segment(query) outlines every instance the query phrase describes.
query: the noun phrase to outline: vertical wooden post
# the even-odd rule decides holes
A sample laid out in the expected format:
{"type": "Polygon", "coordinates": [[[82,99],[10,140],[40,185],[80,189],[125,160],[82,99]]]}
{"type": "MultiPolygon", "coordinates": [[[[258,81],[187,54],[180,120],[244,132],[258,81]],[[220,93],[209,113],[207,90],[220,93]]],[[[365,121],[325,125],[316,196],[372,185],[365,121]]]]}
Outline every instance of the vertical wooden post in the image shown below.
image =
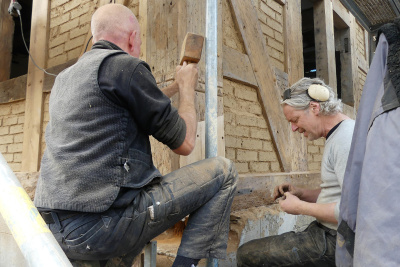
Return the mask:
{"type": "MultiPolygon", "coordinates": [[[[302,42],[302,29],[301,0],[292,0],[290,1],[286,1],[284,12],[285,26],[285,70],[288,74],[289,85],[292,85],[304,76],[303,52],[302,45],[298,44],[302,42]]],[[[290,130],[288,147],[290,147],[290,154],[292,159],[290,162],[290,171],[304,171],[308,170],[307,149],[307,141],[305,137],[290,130]]],[[[290,125],[288,125],[289,129],[290,125]]]]}
{"type": "MultiPolygon", "coordinates": [[[[43,109],[43,91],[44,72],[36,67],[31,59],[28,66],[27,89],[26,96],[25,113],[24,134],[22,160],[22,171],[27,172],[34,172],[39,170],[40,156],[40,149],[43,109]]],[[[47,59],[48,35],[49,0],[33,0],[32,11],[31,37],[30,44],[30,52],[35,61],[38,66],[45,68],[47,59]]]]}
{"type": "Polygon", "coordinates": [[[0,5],[0,41],[1,39],[0,46],[0,82],[10,79],[10,71],[12,56],[12,46],[14,31],[14,22],[12,16],[8,12],[8,7],[11,1],[7,1],[3,0],[0,5]]]}
{"type": "Polygon", "coordinates": [[[330,85],[336,93],[337,88],[336,73],[335,48],[334,36],[333,13],[333,9],[331,0],[323,0],[314,2],[314,28],[315,38],[316,60],[317,76],[325,81],[325,83],[330,85]]]}

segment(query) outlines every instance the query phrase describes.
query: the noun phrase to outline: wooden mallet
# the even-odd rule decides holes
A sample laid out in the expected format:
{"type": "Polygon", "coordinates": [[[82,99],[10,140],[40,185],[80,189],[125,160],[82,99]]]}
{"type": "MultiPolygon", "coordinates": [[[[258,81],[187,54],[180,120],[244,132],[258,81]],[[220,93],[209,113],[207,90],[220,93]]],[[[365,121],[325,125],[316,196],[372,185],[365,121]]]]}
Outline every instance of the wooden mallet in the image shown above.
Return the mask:
{"type": "Polygon", "coordinates": [[[180,64],[181,66],[185,60],[188,63],[197,63],[200,61],[201,57],[204,40],[204,36],[192,33],[187,33],[184,39],[181,50],[180,60],[180,64]]]}

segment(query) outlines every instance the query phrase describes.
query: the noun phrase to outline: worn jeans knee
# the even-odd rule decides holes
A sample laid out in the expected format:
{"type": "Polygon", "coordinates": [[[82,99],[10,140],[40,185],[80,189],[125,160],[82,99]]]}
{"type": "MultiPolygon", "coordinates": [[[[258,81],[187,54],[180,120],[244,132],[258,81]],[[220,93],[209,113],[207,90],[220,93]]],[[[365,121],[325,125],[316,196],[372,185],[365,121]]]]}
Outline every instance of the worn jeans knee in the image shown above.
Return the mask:
{"type": "Polygon", "coordinates": [[[318,222],[314,221],[309,225],[307,229],[301,232],[289,232],[279,235],[267,237],[250,241],[242,245],[237,252],[237,266],[241,267],[274,266],[311,266],[322,267],[335,266],[334,256],[335,246],[335,236],[331,233],[335,231],[322,227],[318,222]]]}

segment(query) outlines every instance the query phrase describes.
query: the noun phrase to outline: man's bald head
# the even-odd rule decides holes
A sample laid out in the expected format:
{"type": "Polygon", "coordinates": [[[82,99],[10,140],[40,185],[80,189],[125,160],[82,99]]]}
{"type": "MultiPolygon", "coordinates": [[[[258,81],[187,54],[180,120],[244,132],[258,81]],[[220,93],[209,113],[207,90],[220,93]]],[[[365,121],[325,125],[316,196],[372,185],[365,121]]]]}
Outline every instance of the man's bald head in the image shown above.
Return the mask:
{"type": "Polygon", "coordinates": [[[108,4],[102,6],[96,10],[92,17],[91,24],[91,29],[94,43],[100,40],[107,40],[114,43],[119,46],[125,51],[131,54],[128,50],[132,49],[132,47],[128,47],[136,44],[127,44],[130,42],[136,42],[140,49],[140,27],[137,19],[130,9],[123,5],[117,4],[108,4]]]}

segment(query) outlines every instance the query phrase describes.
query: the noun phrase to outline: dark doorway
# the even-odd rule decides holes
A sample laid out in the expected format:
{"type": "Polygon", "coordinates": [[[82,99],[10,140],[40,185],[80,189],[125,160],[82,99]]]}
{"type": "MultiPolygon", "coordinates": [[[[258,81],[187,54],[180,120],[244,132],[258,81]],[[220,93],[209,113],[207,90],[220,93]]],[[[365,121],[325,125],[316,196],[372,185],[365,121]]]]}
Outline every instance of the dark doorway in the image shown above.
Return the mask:
{"type": "MultiPolygon", "coordinates": [[[[13,41],[12,58],[10,76],[10,78],[14,78],[22,75],[27,74],[28,69],[29,55],[25,47],[22,36],[21,31],[21,25],[19,17],[14,17],[14,21],[15,25],[13,41]]],[[[32,0],[19,0],[18,2],[22,5],[21,14],[23,33],[27,47],[29,48],[30,42],[31,21],[32,13],[32,0]]]]}
{"type": "Polygon", "coordinates": [[[315,78],[317,74],[316,71],[315,43],[314,32],[313,4],[308,0],[301,0],[302,8],[302,25],[303,47],[304,71],[304,77],[315,78]]]}

